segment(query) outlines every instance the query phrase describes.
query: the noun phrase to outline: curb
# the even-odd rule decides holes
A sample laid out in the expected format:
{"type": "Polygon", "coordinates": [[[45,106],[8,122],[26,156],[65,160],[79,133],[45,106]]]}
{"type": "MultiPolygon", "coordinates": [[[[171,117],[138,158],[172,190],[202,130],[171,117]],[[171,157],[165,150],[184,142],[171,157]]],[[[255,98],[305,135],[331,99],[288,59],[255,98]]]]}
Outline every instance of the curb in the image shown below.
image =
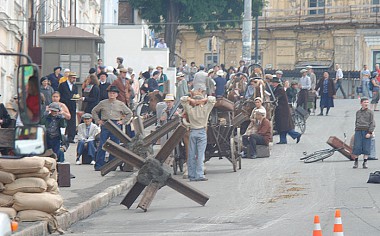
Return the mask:
{"type": "MultiPolygon", "coordinates": [[[[67,230],[71,225],[79,221],[88,217],[94,213],[100,210],[108,205],[113,198],[125,192],[135,184],[136,180],[137,173],[133,173],[130,177],[116,185],[109,187],[103,191],[95,195],[88,200],[84,202],[80,203],[76,206],[70,209],[65,213],[56,217],[59,225],[63,230],[67,230]]],[[[13,234],[15,236],[40,236],[49,235],[47,227],[47,222],[44,221],[28,227],[21,231],[13,234]]]]}

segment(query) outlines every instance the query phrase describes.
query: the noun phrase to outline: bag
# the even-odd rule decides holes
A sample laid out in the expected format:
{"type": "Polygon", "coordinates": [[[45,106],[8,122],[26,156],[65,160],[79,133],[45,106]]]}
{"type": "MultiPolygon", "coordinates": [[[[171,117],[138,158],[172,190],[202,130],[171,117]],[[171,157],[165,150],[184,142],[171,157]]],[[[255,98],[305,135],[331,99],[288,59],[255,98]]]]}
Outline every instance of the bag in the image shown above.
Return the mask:
{"type": "Polygon", "coordinates": [[[14,201],[13,208],[18,211],[27,210],[37,210],[42,211],[48,213],[53,213],[63,206],[63,200],[61,196],[56,194],[52,194],[47,192],[41,193],[27,193],[17,192],[13,197],[14,201]]]}
{"type": "Polygon", "coordinates": [[[372,78],[369,83],[369,90],[372,91],[374,86],[373,87],[372,78]]]}
{"type": "Polygon", "coordinates": [[[374,173],[370,173],[369,179],[368,179],[367,183],[380,183],[380,171],[375,171],[374,173]]]}
{"type": "Polygon", "coordinates": [[[296,112],[300,114],[305,120],[309,117],[309,112],[302,107],[300,106],[299,105],[296,109],[296,112]]]}
{"type": "Polygon", "coordinates": [[[358,95],[362,93],[363,91],[363,90],[362,86],[358,86],[357,88],[356,86],[356,92],[358,95]]]}

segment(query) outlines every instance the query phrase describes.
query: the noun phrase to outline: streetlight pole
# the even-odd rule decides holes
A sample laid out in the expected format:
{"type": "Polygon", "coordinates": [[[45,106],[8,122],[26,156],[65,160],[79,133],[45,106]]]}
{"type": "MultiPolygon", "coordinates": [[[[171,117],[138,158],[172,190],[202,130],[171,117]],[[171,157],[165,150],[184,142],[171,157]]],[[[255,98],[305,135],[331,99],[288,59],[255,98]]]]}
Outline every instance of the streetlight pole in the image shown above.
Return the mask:
{"type": "Polygon", "coordinates": [[[242,41],[243,45],[242,50],[242,59],[248,64],[250,64],[251,60],[251,55],[252,35],[252,0],[244,0],[244,15],[243,20],[242,41]]]}

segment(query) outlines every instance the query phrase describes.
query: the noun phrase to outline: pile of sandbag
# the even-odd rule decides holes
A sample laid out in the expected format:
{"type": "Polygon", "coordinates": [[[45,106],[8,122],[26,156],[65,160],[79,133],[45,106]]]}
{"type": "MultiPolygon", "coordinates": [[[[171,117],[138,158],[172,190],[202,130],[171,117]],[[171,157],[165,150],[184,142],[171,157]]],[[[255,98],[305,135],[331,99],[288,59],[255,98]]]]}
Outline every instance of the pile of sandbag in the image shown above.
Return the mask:
{"type": "Polygon", "coordinates": [[[49,221],[53,219],[55,214],[63,206],[63,200],[59,193],[57,180],[56,161],[49,157],[27,157],[19,159],[0,159],[0,212],[6,212],[11,218],[15,218],[21,221],[35,221],[44,220],[49,221]]]}

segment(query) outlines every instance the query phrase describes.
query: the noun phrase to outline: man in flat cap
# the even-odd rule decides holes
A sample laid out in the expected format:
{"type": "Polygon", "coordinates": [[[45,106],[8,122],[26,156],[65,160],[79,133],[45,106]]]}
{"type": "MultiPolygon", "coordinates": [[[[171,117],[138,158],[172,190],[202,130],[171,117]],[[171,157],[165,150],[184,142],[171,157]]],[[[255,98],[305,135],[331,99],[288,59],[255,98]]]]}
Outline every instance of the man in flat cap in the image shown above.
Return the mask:
{"type": "MultiPolygon", "coordinates": [[[[101,167],[105,164],[105,152],[102,147],[108,138],[117,143],[120,143],[119,139],[115,136],[107,129],[103,125],[107,120],[111,120],[120,130],[123,124],[127,124],[130,120],[132,116],[132,112],[126,105],[126,104],[116,99],[119,93],[118,87],[111,85],[108,90],[108,99],[100,101],[93,109],[91,112],[95,122],[101,127],[100,140],[96,156],[95,165],[94,167],[96,171],[99,171],[101,167]],[[100,115],[101,113],[101,119],[100,115]]],[[[111,154],[109,161],[114,158],[111,154]]]]}
{"type": "Polygon", "coordinates": [[[308,98],[308,92],[311,88],[311,81],[309,76],[307,76],[307,70],[305,69],[303,69],[299,72],[303,75],[302,76],[299,81],[299,86],[300,90],[298,95],[297,106],[298,107],[303,107],[307,112],[308,108],[307,106],[308,98]]]}
{"type": "Polygon", "coordinates": [[[119,93],[117,97],[117,100],[121,101],[129,107],[131,106],[131,103],[134,97],[134,92],[132,88],[131,83],[130,76],[128,79],[127,76],[127,72],[128,72],[126,68],[122,68],[120,69],[120,73],[118,76],[117,80],[114,81],[111,85],[118,87],[119,93]]]}
{"type": "Polygon", "coordinates": [[[77,147],[76,164],[79,165],[81,164],[80,158],[85,150],[87,149],[87,154],[92,160],[90,164],[95,166],[95,154],[96,150],[95,145],[95,139],[96,135],[100,133],[100,128],[92,122],[92,115],[88,113],[84,113],[81,117],[84,123],[82,123],[78,125],[78,143],[77,147]]]}
{"type": "Polygon", "coordinates": [[[68,141],[73,144],[76,132],[76,101],[72,99],[74,99],[74,95],[78,96],[77,95],[78,93],[78,89],[75,84],[77,76],[75,72],[71,72],[70,71],[69,76],[67,81],[59,85],[58,90],[60,94],[60,102],[64,103],[68,108],[70,112],[71,116],[70,120],[67,122],[67,126],[66,133],[68,137],[68,141]]]}
{"type": "MultiPolygon", "coordinates": [[[[309,65],[310,66],[306,66],[307,71],[307,75],[310,77],[311,83],[311,89],[310,89],[312,94],[315,94],[315,90],[317,82],[316,76],[314,72],[313,67],[309,65]]],[[[314,96],[313,107],[315,111],[316,106],[316,102],[317,98],[318,97],[314,96]]]]}

